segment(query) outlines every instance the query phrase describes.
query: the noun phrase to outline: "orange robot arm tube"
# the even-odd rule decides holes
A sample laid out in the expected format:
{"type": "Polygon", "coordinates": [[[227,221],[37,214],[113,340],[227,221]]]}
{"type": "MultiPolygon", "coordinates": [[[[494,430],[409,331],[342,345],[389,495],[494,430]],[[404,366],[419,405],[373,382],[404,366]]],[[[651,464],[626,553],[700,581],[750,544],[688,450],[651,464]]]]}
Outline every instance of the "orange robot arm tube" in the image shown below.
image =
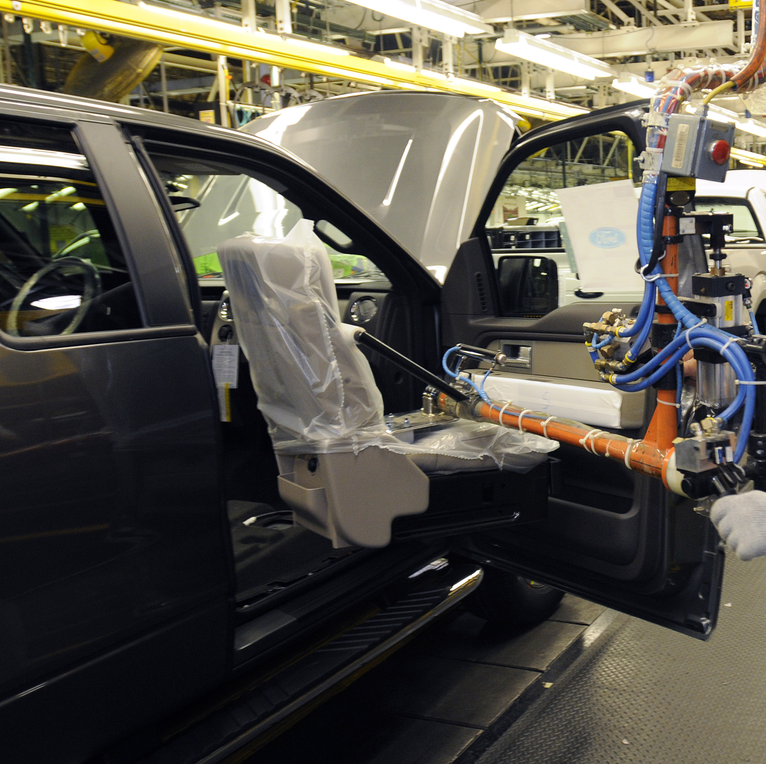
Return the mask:
{"type": "Polygon", "coordinates": [[[435,400],[438,409],[454,416],[475,421],[484,421],[525,432],[531,433],[584,449],[594,454],[622,463],[630,469],[662,480],[668,489],[680,495],[685,495],[681,487],[681,476],[675,470],[673,446],[664,449],[646,440],[638,441],[604,431],[582,423],[549,415],[545,413],[523,409],[510,403],[494,402],[488,403],[477,397],[465,402],[458,403],[443,393],[439,393],[435,400]]]}

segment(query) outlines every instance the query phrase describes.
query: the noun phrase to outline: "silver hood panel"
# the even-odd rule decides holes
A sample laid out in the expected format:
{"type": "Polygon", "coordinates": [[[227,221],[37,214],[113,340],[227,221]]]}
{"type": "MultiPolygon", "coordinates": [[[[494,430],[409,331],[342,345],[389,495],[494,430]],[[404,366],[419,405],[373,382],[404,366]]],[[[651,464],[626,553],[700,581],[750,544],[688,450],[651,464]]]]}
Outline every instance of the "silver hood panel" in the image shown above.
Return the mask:
{"type": "Polygon", "coordinates": [[[368,213],[425,266],[449,266],[460,244],[469,236],[502,159],[510,147],[519,117],[493,101],[446,94],[386,91],[345,96],[297,106],[257,119],[242,129],[289,149],[368,213]]]}

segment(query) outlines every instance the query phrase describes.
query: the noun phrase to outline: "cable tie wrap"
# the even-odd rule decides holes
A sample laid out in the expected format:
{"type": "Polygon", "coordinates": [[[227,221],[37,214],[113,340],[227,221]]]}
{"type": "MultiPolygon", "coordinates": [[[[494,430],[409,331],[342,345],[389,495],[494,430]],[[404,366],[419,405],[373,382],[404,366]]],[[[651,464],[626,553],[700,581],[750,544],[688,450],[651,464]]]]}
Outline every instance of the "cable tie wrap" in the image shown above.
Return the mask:
{"type": "Polygon", "coordinates": [[[507,408],[512,405],[512,401],[509,400],[505,405],[501,408],[499,416],[499,424],[502,426],[507,426],[509,427],[511,425],[505,425],[503,421],[503,417],[507,408]]]}
{"type": "Polygon", "coordinates": [[[648,127],[657,127],[668,128],[669,120],[670,115],[653,109],[644,117],[644,124],[648,127]]]}
{"type": "Polygon", "coordinates": [[[555,420],[557,418],[555,416],[551,416],[544,420],[541,424],[543,430],[544,436],[544,437],[548,438],[547,429],[548,426],[551,421],[551,420],[555,420]]]}
{"type": "Polygon", "coordinates": [[[647,282],[651,283],[656,281],[661,278],[677,278],[679,275],[679,273],[659,273],[649,276],[645,275],[644,271],[649,264],[647,264],[641,267],[640,272],[641,277],[647,282]]]}
{"type": "Polygon", "coordinates": [[[601,435],[605,434],[605,432],[596,428],[588,432],[579,442],[586,450],[588,450],[595,455],[597,455],[595,448],[595,438],[601,435]]]}
{"type": "Polygon", "coordinates": [[[706,320],[702,319],[701,321],[686,331],[686,335],[685,338],[688,346],[690,350],[694,349],[691,344],[690,337],[690,333],[695,329],[699,327],[707,324],[706,320]]]}
{"type": "Polygon", "coordinates": [[[727,341],[721,348],[719,352],[719,353],[723,358],[724,351],[726,351],[729,346],[736,341],[734,337],[730,337],[727,341]]]}
{"type": "Polygon", "coordinates": [[[693,92],[692,86],[684,79],[680,80],[669,80],[663,83],[665,87],[672,91],[673,90],[680,89],[682,92],[681,100],[690,98],[693,92]]]}
{"type": "Polygon", "coordinates": [[[673,403],[669,402],[658,399],[657,398],[656,403],[676,408],[677,409],[681,407],[681,403],[673,403]]]}
{"type": "Polygon", "coordinates": [[[630,463],[630,458],[633,447],[635,443],[635,439],[627,438],[627,443],[624,460],[625,466],[629,469],[633,469],[630,463]]]}

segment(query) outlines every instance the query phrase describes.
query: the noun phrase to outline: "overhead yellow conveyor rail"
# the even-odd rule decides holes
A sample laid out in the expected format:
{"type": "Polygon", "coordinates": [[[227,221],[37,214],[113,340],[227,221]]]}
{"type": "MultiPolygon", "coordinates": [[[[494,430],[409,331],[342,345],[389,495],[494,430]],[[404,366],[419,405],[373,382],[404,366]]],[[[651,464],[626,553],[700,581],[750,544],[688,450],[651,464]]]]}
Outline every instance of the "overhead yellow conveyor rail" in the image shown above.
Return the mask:
{"type": "Polygon", "coordinates": [[[0,0],[0,11],[78,28],[83,28],[151,41],[162,45],[177,46],[208,53],[259,62],[275,66],[400,89],[428,89],[489,98],[507,105],[522,115],[554,120],[583,113],[585,109],[504,91],[494,86],[459,78],[448,78],[440,73],[395,66],[334,50],[329,46],[307,46],[298,41],[263,32],[251,33],[232,24],[187,14],[152,8],[150,4],[134,5],[113,0],[0,0]]]}

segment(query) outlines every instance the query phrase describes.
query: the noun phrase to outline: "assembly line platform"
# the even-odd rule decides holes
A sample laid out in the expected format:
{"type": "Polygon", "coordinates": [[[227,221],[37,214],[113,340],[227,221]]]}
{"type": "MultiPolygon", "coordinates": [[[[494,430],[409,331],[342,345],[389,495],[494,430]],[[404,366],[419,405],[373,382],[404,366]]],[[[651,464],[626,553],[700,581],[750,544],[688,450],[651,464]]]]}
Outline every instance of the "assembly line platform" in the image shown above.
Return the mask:
{"type": "Polygon", "coordinates": [[[567,595],[552,619],[523,632],[493,628],[464,610],[452,615],[318,708],[280,737],[248,758],[248,764],[423,764],[631,764],[647,763],[690,764],[713,760],[729,764],[766,761],[766,559],[743,563],[729,554],[718,628],[707,644],[567,595]]]}

